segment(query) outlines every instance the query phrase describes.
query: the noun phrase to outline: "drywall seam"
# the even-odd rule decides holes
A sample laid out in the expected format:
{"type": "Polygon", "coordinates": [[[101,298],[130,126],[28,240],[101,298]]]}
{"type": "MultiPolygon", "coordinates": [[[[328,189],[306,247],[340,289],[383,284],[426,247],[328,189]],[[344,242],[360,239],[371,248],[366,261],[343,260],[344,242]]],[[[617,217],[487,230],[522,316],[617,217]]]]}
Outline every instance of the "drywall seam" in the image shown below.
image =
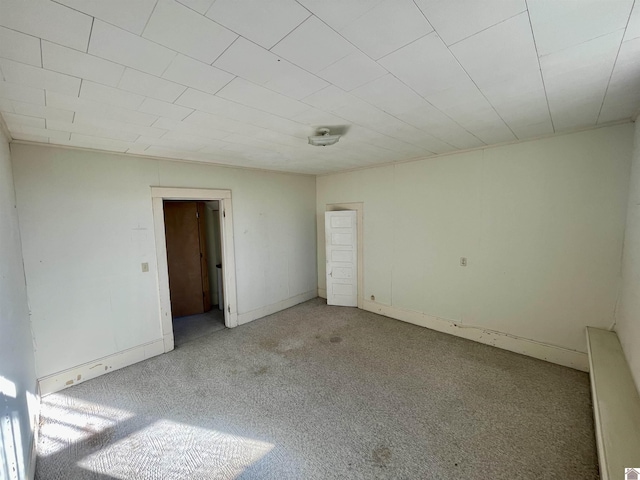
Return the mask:
{"type": "Polygon", "coordinates": [[[164,353],[164,339],[160,339],[101,358],[39,379],[38,384],[42,396],[56,392],[91,379],[105,374],[134,364],[144,360],[164,353]]]}
{"type": "Polygon", "coordinates": [[[305,293],[294,296],[279,302],[256,309],[242,314],[238,314],[237,323],[239,325],[245,324],[252,321],[294,306],[317,297],[317,290],[315,289],[305,293]]]}
{"type": "Polygon", "coordinates": [[[364,299],[364,310],[386,316],[391,318],[474,341],[564,366],[587,372],[589,368],[587,354],[585,353],[539,342],[505,333],[467,325],[461,325],[452,321],[414,311],[386,305],[364,299]]]}

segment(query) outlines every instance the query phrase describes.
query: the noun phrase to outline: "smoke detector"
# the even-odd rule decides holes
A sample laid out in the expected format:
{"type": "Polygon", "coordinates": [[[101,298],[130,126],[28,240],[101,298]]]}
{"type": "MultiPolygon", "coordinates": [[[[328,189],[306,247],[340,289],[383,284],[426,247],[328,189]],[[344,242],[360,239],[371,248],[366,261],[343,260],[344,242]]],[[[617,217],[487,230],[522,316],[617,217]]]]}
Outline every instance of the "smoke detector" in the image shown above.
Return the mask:
{"type": "Polygon", "coordinates": [[[315,146],[325,146],[332,145],[338,142],[341,136],[342,135],[337,134],[331,135],[329,128],[324,127],[320,128],[316,131],[316,135],[310,136],[308,138],[308,144],[315,146]]]}

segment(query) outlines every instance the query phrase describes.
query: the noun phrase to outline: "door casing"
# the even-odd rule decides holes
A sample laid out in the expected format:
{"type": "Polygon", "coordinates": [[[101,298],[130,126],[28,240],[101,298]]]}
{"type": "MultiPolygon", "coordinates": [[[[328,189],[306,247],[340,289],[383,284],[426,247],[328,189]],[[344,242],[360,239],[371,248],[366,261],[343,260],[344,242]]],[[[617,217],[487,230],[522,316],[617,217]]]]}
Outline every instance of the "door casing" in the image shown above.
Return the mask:
{"type": "Polygon", "coordinates": [[[163,200],[190,200],[211,201],[216,200],[220,201],[221,223],[221,243],[223,272],[224,306],[225,325],[230,329],[238,325],[236,274],[233,228],[233,216],[231,190],[188,188],[166,187],[151,187],[151,194],[156,247],[160,316],[160,320],[165,352],[173,350],[174,344],[166,247],[163,200]]]}

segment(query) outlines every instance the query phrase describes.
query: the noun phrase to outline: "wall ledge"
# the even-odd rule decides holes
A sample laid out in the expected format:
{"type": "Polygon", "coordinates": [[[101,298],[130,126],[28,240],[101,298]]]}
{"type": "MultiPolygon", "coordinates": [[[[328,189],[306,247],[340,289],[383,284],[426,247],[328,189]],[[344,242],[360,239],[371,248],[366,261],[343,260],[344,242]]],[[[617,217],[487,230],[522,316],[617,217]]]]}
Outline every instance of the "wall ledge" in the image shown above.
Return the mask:
{"type": "Polygon", "coordinates": [[[165,352],[164,339],[160,339],[131,348],[54,374],[43,377],[38,380],[38,384],[42,396],[59,391],[69,387],[125,367],[129,366],[147,359],[161,354],[165,352]]]}
{"type": "Polygon", "coordinates": [[[640,466],[640,396],[637,390],[616,332],[587,327],[586,331],[590,369],[590,375],[598,456],[601,480],[624,478],[625,468],[635,468],[640,466]]]}
{"type": "Polygon", "coordinates": [[[364,299],[363,309],[375,313],[380,314],[398,320],[471,340],[553,363],[587,372],[589,368],[588,358],[586,353],[576,351],[520,337],[475,326],[463,325],[419,312],[386,305],[364,299]]]}

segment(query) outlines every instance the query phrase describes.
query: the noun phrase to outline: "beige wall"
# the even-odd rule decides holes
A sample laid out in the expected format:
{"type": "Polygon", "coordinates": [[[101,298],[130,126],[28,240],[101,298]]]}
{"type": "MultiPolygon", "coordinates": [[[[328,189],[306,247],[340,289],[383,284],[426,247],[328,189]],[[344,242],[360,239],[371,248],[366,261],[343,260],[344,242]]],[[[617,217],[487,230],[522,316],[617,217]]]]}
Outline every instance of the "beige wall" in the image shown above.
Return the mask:
{"type": "Polygon", "coordinates": [[[622,125],[413,162],[317,177],[318,281],[320,291],[326,287],[323,212],[329,203],[364,202],[364,301],[375,295],[375,303],[426,314],[462,325],[470,325],[572,350],[585,352],[584,327],[590,325],[609,329],[613,322],[615,305],[620,285],[620,261],[623,243],[633,125],[622,125]],[[468,257],[468,267],[460,267],[460,257],[468,257]]]}
{"type": "Polygon", "coordinates": [[[316,289],[315,236],[315,181],[313,177],[167,161],[79,150],[20,144],[13,144],[13,159],[18,209],[22,229],[26,278],[29,291],[36,348],[36,365],[38,377],[49,375],[162,338],[159,310],[159,296],[150,186],[214,188],[232,190],[235,238],[238,313],[242,314],[276,304],[316,289]],[[148,261],[150,272],[143,273],[140,266],[148,261]]]}
{"type": "Polygon", "coordinates": [[[23,265],[19,225],[16,207],[10,149],[6,138],[0,127],[0,428],[5,432],[13,427],[15,432],[10,436],[2,436],[3,447],[0,453],[0,478],[26,478],[34,464],[30,464],[35,425],[34,417],[37,412],[36,389],[33,348],[23,265]]]}
{"type": "Polygon", "coordinates": [[[640,122],[635,122],[635,136],[629,197],[628,204],[626,231],[624,243],[624,253],[622,263],[622,291],[616,317],[617,322],[616,328],[637,387],[640,391],[640,122]]]}

